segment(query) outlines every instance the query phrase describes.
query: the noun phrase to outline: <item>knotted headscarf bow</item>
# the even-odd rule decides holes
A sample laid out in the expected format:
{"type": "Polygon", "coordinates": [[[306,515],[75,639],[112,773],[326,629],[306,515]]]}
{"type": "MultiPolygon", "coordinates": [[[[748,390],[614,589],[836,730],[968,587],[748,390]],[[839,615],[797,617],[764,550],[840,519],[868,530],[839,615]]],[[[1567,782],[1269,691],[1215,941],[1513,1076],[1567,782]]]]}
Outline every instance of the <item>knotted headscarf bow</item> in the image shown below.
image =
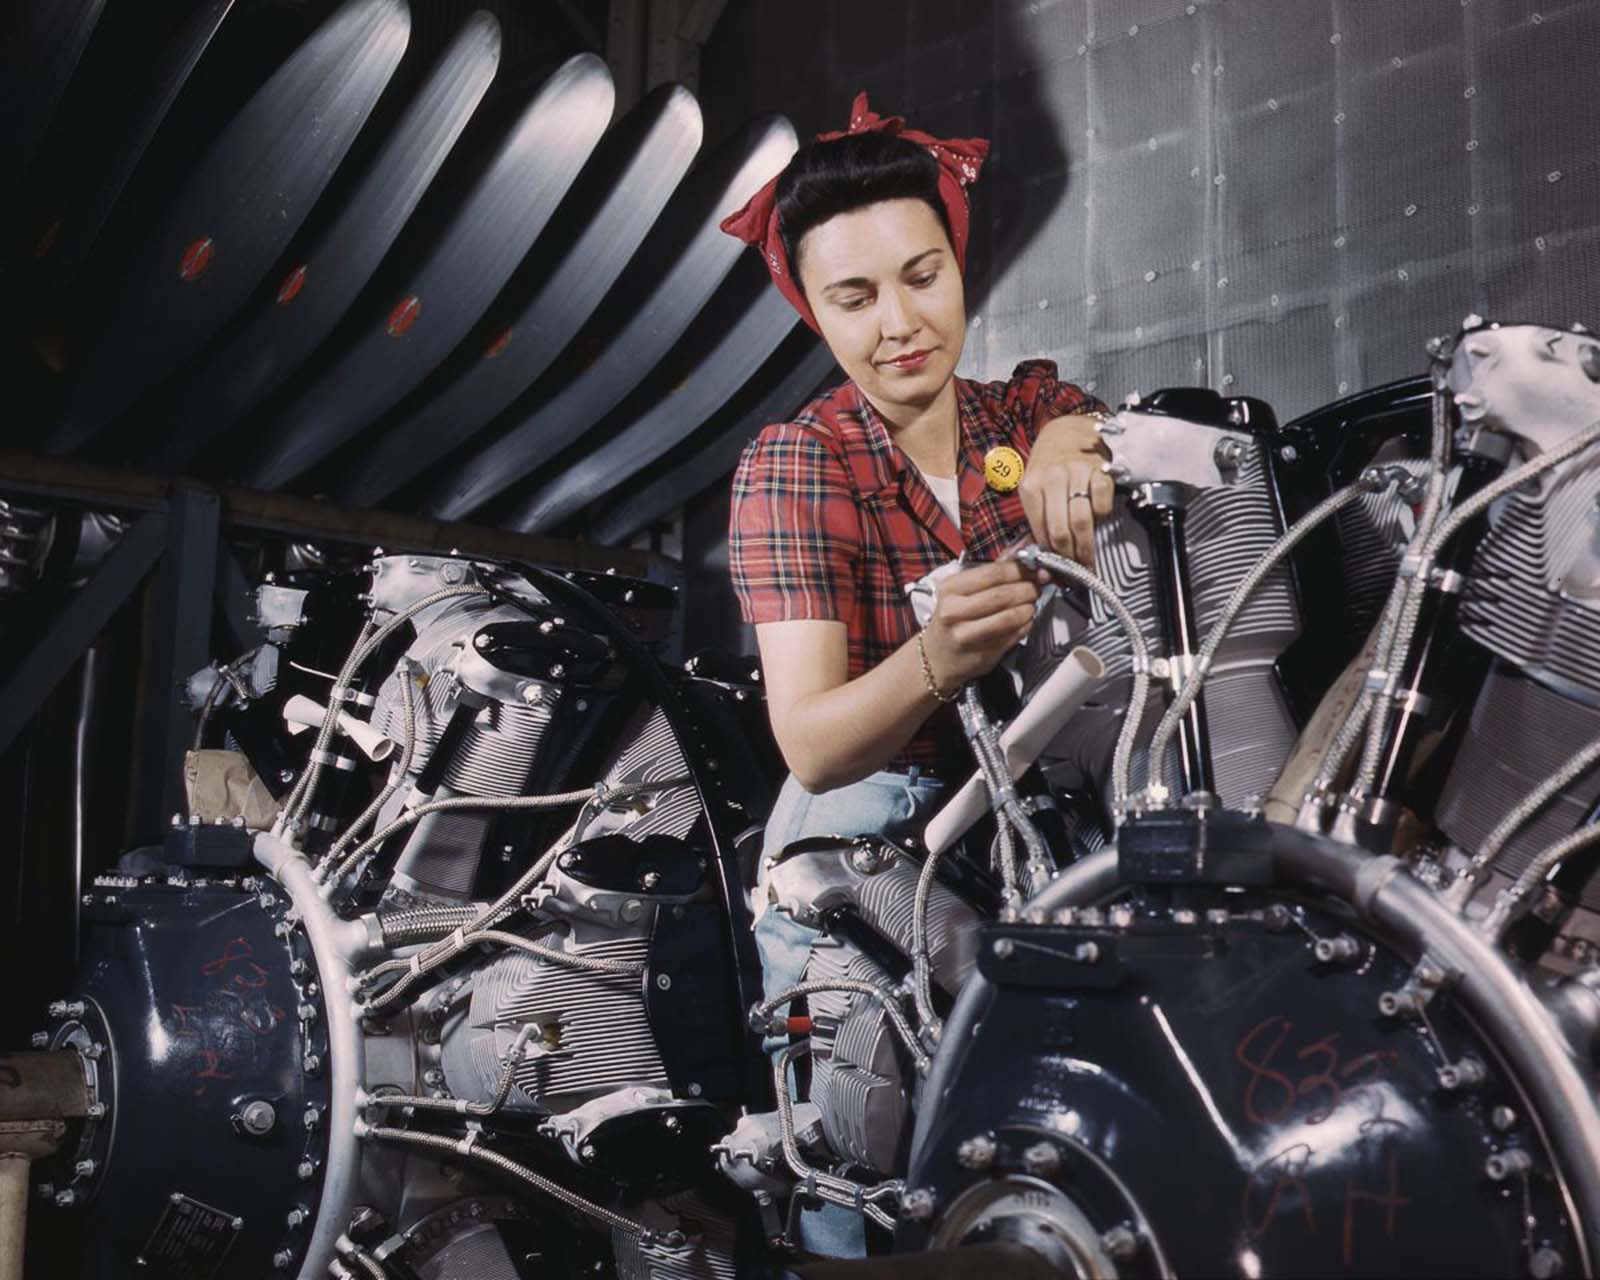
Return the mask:
{"type": "MultiPolygon", "coordinates": [[[[966,187],[976,179],[990,147],[986,138],[939,139],[921,131],[906,128],[903,117],[881,117],[871,111],[865,91],[853,101],[850,125],[846,130],[818,134],[816,142],[829,142],[855,133],[884,132],[926,148],[939,164],[938,192],[947,214],[958,268],[964,270],[970,215],[966,187]]],[[[774,284],[813,330],[821,332],[785,252],[776,205],[777,176],[756,192],[741,210],[720,222],[721,229],[760,249],[774,284]]]]}

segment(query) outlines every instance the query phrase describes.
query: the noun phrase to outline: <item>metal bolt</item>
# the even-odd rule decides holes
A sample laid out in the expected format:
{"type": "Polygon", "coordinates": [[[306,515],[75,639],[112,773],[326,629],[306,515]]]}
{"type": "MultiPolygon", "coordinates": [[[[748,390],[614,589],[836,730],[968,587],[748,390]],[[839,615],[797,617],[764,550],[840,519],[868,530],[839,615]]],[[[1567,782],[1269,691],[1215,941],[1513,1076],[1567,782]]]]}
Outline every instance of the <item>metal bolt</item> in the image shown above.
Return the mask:
{"type": "Polygon", "coordinates": [[[676,1133],[681,1129],[681,1122],[677,1116],[669,1114],[663,1118],[663,1126],[667,1131],[676,1133]]]}
{"type": "Polygon", "coordinates": [[[1518,1115],[1512,1107],[1502,1104],[1493,1108],[1490,1114],[1490,1123],[1497,1131],[1506,1132],[1515,1126],[1518,1122],[1518,1115]]]}
{"type": "Polygon", "coordinates": [[[566,674],[566,670],[563,663],[553,663],[549,669],[549,676],[553,679],[562,679],[566,674]]]}
{"type": "Polygon", "coordinates": [[[303,1126],[306,1130],[311,1131],[316,1129],[320,1120],[320,1113],[317,1107],[313,1105],[306,1108],[302,1118],[303,1126]]]}
{"type": "Polygon", "coordinates": [[[1382,1016],[1391,1017],[1414,1013],[1420,1009],[1422,1002],[1414,991],[1401,989],[1383,992],[1379,997],[1378,1006],[1382,1016]]]}
{"type": "Polygon", "coordinates": [[[1279,449],[1279,456],[1282,461],[1286,463],[1292,464],[1298,460],[1298,452],[1296,447],[1292,445],[1286,445],[1279,449]]]}
{"type": "Polygon", "coordinates": [[[79,1050],[82,1056],[90,1060],[97,1060],[103,1056],[104,1052],[104,1046],[98,1042],[91,1042],[89,1045],[79,1050]]]}
{"type": "Polygon", "coordinates": [[[32,1032],[31,1039],[31,1046],[35,1049],[48,1049],[50,1045],[51,1039],[50,1035],[47,1031],[32,1032]]]}
{"type": "Polygon", "coordinates": [[[77,1200],[76,1193],[69,1189],[57,1191],[54,1197],[54,1204],[60,1208],[68,1208],[75,1204],[77,1200]]]}
{"type": "Polygon", "coordinates": [[[290,962],[289,969],[291,976],[298,978],[303,977],[309,972],[310,967],[307,961],[302,958],[296,958],[290,962]]]}
{"type": "Polygon", "coordinates": [[[245,1220],[242,1217],[236,1216],[231,1219],[229,1226],[232,1230],[237,1232],[242,1230],[245,1224],[245,1220]]]}
{"type": "Polygon", "coordinates": [[[1140,1240],[1139,1235],[1126,1224],[1119,1224],[1104,1232],[1100,1238],[1100,1246],[1107,1256],[1117,1261],[1124,1261],[1133,1257],[1138,1251],[1140,1240]]]}
{"type": "Polygon", "coordinates": [[[305,1056],[304,1063],[304,1069],[306,1073],[314,1075],[320,1072],[322,1064],[319,1056],[313,1053],[309,1053],[305,1056]]]}
{"type": "Polygon", "coordinates": [[[1001,960],[1009,960],[1015,952],[1015,944],[1013,939],[1003,937],[994,940],[991,947],[992,953],[1001,960]]]}
{"type": "Polygon", "coordinates": [[[1485,1172],[1492,1181],[1501,1182],[1519,1174],[1526,1173],[1532,1166],[1532,1158],[1526,1151],[1519,1148],[1508,1148],[1500,1152],[1490,1155],[1485,1162],[1485,1172]]]}
{"type": "Polygon", "coordinates": [[[544,697],[544,688],[540,685],[531,683],[524,686],[521,692],[521,698],[524,703],[531,706],[540,704],[544,697]]]}
{"type": "Polygon", "coordinates": [[[276,1110],[272,1103],[258,1098],[246,1104],[242,1109],[239,1116],[241,1126],[248,1133],[254,1136],[262,1136],[271,1131],[276,1123],[276,1110]]]}
{"type": "Polygon", "coordinates": [[[992,1137],[986,1134],[978,1134],[964,1139],[957,1147],[957,1161],[965,1168],[976,1171],[989,1168],[993,1163],[997,1153],[997,1145],[992,1137]]]}
{"type": "Polygon", "coordinates": [[[50,1003],[48,1010],[49,1016],[54,1019],[81,1018],[86,1010],[83,1001],[74,1001],[70,1002],[58,1000],[50,1003]]]}
{"type": "Polygon", "coordinates": [[[901,1199],[901,1214],[911,1221],[922,1222],[931,1219],[935,1208],[935,1198],[931,1189],[919,1188],[906,1193],[901,1199]]]}
{"type": "Polygon", "coordinates": [[[316,1006],[308,1002],[298,1004],[297,1012],[299,1020],[303,1022],[309,1022],[315,1020],[318,1012],[316,1006]]]}
{"type": "Polygon", "coordinates": [[[596,1153],[595,1148],[590,1144],[586,1144],[580,1148],[579,1153],[580,1159],[586,1162],[591,1162],[595,1159],[596,1153]]]}
{"type": "Polygon", "coordinates": [[[1361,954],[1361,944],[1350,935],[1341,933],[1330,937],[1318,938],[1313,948],[1316,959],[1323,963],[1344,962],[1356,960],[1361,954]]]}
{"type": "Polygon", "coordinates": [[[290,1229],[298,1228],[309,1216],[307,1210],[297,1206],[288,1213],[286,1219],[287,1224],[290,1229]]]}
{"type": "Polygon", "coordinates": [[[1558,1251],[1547,1246],[1535,1251],[1529,1258],[1529,1271],[1534,1280],[1552,1280],[1563,1273],[1564,1267],[1564,1259],[1558,1251]]]}
{"type": "Polygon", "coordinates": [[[481,651],[489,648],[492,643],[492,637],[484,632],[480,632],[474,638],[474,647],[481,651]]]}
{"type": "Polygon", "coordinates": [[[434,1067],[425,1071],[423,1077],[424,1083],[430,1086],[438,1086],[444,1083],[444,1075],[441,1069],[434,1067]]]}
{"type": "Polygon", "coordinates": [[[646,890],[651,890],[657,887],[661,880],[661,876],[659,872],[652,870],[644,873],[640,878],[641,886],[646,890]]]}
{"type": "Polygon", "coordinates": [[[285,1270],[290,1267],[293,1262],[294,1256],[290,1250],[285,1249],[277,1252],[273,1255],[272,1264],[276,1269],[285,1270]]]}
{"type": "Polygon", "coordinates": [[[656,984],[658,988],[663,991],[669,990],[672,985],[672,980],[669,974],[661,973],[656,976],[656,984]]]}
{"type": "Polygon", "coordinates": [[[1059,1149],[1051,1142],[1038,1142],[1027,1147],[1023,1152],[1022,1161],[1025,1171],[1034,1177],[1049,1178],[1056,1174],[1059,1170],[1061,1159],[1059,1149]]]}
{"type": "Polygon", "coordinates": [[[86,1117],[93,1119],[99,1119],[104,1117],[107,1113],[106,1103],[95,1101],[88,1104],[86,1111],[86,1117]]]}
{"type": "Polygon", "coordinates": [[[1487,1069],[1482,1061],[1472,1055],[1465,1055],[1458,1061],[1446,1064],[1438,1069],[1437,1078],[1441,1087],[1446,1090],[1454,1090],[1474,1087],[1483,1083],[1487,1078],[1487,1069]]]}
{"type": "Polygon", "coordinates": [[[297,1175],[300,1180],[305,1181],[309,1181],[315,1177],[317,1170],[315,1162],[308,1159],[300,1162],[297,1167],[297,1175]]]}

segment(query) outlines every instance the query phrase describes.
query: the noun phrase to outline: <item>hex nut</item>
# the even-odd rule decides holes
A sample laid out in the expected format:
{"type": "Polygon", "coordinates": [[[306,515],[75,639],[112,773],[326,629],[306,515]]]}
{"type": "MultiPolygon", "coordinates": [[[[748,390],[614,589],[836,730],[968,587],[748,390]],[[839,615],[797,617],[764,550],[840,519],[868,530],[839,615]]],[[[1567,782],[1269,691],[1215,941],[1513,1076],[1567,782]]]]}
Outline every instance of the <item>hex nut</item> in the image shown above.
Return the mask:
{"type": "Polygon", "coordinates": [[[997,1153],[997,1144],[989,1134],[977,1134],[964,1139],[958,1146],[956,1155],[958,1163],[965,1168],[976,1171],[987,1169],[993,1164],[997,1153]]]}
{"type": "Polygon", "coordinates": [[[1059,1171],[1061,1161],[1060,1150],[1051,1142],[1038,1142],[1027,1147],[1022,1154],[1022,1161],[1025,1171],[1032,1176],[1043,1178],[1050,1178],[1059,1171]]]}
{"type": "Polygon", "coordinates": [[[270,1132],[275,1125],[277,1117],[275,1108],[271,1102],[261,1099],[256,1099],[246,1104],[239,1114],[240,1124],[244,1131],[254,1136],[262,1136],[270,1132]]]}

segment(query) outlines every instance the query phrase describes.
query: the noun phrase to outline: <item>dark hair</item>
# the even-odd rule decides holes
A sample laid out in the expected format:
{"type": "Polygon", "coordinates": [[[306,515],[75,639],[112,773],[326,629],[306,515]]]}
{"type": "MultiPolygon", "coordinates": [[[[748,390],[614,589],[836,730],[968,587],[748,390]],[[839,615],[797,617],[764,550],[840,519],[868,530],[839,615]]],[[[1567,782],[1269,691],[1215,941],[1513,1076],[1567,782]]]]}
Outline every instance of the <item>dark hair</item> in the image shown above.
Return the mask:
{"type": "Polygon", "coordinates": [[[948,214],[938,190],[939,163],[925,148],[889,133],[868,132],[810,144],[796,152],[777,181],[776,197],[780,234],[795,281],[799,285],[799,246],[808,231],[840,214],[882,201],[911,198],[923,200],[933,211],[953,244],[948,214]]]}

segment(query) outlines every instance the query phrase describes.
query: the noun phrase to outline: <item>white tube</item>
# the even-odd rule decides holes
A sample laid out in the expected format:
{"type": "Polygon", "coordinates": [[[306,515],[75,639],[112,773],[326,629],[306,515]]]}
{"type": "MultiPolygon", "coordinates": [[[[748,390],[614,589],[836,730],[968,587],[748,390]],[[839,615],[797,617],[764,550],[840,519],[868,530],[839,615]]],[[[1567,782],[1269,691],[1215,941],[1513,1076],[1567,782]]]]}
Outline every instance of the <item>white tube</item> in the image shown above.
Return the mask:
{"type": "MultiPolygon", "coordinates": [[[[999,735],[1011,778],[1018,778],[1035,760],[1073,714],[1084,704],[1106,672],[1103,662],[1094,651],[1082,645],[1070,651],[1035,694],[999,735]]],[[[924,843],[931,856],[945,852],[988,808],[987,793],[981,773],[975,773],[930,821],[924,834],[924,843]]]]}
{"type": "MultiPolygon", "coordinates": [[[[350,738],[371,761],[380,762],[387,760],[395,751],[396,743],[366,722],[357,719],[341,709],[336,718],[337,727],[350,738]]],[[[304,695],[295,695],[284,704],[282,715],[293,735],[321,725],[327,714],[327,708],[304,695]]]]}

